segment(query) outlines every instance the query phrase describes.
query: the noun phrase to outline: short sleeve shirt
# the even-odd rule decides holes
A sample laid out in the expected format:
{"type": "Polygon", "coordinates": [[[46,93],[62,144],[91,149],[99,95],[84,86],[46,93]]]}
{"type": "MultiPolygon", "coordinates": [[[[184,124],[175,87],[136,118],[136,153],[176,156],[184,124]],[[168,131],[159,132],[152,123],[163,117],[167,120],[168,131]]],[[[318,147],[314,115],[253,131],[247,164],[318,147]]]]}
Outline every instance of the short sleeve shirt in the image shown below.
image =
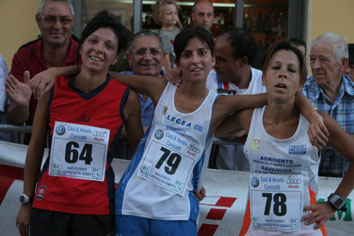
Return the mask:
{"type": "MultiPolygon", "coordinates": [[[[12,62],[11,74],[13,74],[19,81],[24,82],[23,74],[25,70],[29,70],[31,78],[35,75],[49,68],[48,67],[43,57],[42,48],[43,38],[30,42],[20,47],[14,56],[12,62]]],[[[68,66],[77,64],[78,60],[78,43],[74,37],[71,37],[70,42],[69,50],[67,55],[63,62],[59,66],[68,66]]],[[[30,117],[26,124],[28,125],[32,125],[34,115],[37,103],[37,101],[32,96],[30,106],[30,117]]]]}
{"type": "MultiPolygon", "coordinates": [[[[304,85],[302,89],[302,93],[311,101],[315,108],[325,112],[334,118],[345,131],[350,134],[354,134],[354,84],[348,76],[344,75],[342,77],[342,82],[339,90],[334,102],[331,101],[326,95],[321,87],[316,82],[313,77],[309,77],[304,85]]],[[[324,151],[321,162],[320,169],[320,175],[335,176],[342,176],[348,167],[349,166],[349,162],[345,160],[337,152],[330,150],[332,151],[324,151]]]]}

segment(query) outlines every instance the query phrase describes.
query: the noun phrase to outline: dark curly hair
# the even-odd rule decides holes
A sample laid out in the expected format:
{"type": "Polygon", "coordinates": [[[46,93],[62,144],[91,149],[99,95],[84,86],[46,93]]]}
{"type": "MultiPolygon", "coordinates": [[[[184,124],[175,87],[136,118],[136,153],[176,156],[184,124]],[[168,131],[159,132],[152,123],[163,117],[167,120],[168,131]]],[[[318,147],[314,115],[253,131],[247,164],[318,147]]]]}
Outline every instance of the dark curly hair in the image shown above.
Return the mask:
{"type": "Polygon", "coordinates": [[[126,48],[127,42],[127,37],[125,32],[125,28],[118,22],[113,18],[107,10],[103,10],[103,11],[98,12],[88,23],[82,33],[81,36],[79,43],[79,47],[81,50],[81,47],[85,40],[94,32],[100,28],[110,28],[118,38],[118,44],[117,53],[118,55],[121,51],[121,50],[126,48]]]}

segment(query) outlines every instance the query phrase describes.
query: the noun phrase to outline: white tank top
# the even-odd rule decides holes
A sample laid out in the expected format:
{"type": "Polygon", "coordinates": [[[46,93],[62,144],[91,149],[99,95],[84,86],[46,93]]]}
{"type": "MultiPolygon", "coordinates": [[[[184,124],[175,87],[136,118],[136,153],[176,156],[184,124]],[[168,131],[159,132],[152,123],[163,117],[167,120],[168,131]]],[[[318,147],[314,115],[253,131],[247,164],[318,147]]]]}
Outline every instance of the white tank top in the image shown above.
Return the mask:
{"type": "Polygon", "coordinates": [[[250,209],[246,210],[251,213],[251,218],[244,218],[244,227],[249,227],[246,235],[260,234],[265,235],[277,235],[281,232],[291,232],[291,235],[301,235],[306,231],[305,235],[321,235],[320,230],[312,231],[313,225],[307,226],[302,224],[300,220],[303,215],[308,213],[303,212],[303,207],[315,202],[318,186],[318,175],[319,157],[317,148],[312,146],[309,140],[307,133],[309,123],[301,113],[300,116],[298,126],[294,135],[287,139],[278,139],[269,135],[265,129],[263,123],[263,115],[266,107],[254,109],[253,113],[250,128],[244,149],[245,154],[250,163],[250,182],[249,189],[250,209]]]}
{"type": "Polygon", "coordinates": [[[119,184],[116,196],[116,214],[131,215],[153,219],[170,220],[186,220],[191,219],[196,221],[199,213],[199,205],[192,192],[201,187],[201,177],[203,170],[207,167],[212,143],[212,136],[209,135],[212,116],[213,105],[217,96],[216,92],[210,91],[200,106],[194,111],[190,113],[180,113],[175,107],[174,102],[176,87],[168,83],[155,109],[152,123],[139,145],[134,157],[119,184]]]}

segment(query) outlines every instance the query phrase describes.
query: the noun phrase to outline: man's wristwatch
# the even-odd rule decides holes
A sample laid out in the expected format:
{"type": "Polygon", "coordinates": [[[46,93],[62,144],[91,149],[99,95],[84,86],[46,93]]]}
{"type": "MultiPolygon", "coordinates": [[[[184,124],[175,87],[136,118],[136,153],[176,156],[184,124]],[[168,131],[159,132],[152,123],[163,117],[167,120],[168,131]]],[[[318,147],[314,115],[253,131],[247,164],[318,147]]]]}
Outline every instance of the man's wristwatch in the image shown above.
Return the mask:
{"type": "Polygon", "coordinates": [[[29,197],[29,196],[23,193],[23,194],[20,195],[19,200],[21,204],[27,204],[33,202],[33,197],[29,197]]]}
{"type": "Polygon", "coordinates": [[[329,194],[328,201],[333,209],[338,210],[346,211],[347,210],[345,206],[346,204],[346,200],[341,196],[335,193],[329,194]]]}

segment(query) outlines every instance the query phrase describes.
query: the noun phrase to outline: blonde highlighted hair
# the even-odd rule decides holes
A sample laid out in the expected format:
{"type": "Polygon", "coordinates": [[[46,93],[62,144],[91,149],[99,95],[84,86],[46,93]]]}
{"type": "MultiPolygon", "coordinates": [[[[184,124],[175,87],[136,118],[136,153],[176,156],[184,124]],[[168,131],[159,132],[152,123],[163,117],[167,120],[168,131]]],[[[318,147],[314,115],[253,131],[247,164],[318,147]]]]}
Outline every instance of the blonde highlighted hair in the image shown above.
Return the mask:
{"type": "Polygon", "coordinates": [[[160,25],[162,24],[161,18],[163,17],[163,7],[167,5],[171,5],[171,4],[175,5],[178,14],[178,12],[179,6],[175,0],[157,0],[155,4],[153,5],[152,6],[152,15],[155,22],[160,25]]]}

